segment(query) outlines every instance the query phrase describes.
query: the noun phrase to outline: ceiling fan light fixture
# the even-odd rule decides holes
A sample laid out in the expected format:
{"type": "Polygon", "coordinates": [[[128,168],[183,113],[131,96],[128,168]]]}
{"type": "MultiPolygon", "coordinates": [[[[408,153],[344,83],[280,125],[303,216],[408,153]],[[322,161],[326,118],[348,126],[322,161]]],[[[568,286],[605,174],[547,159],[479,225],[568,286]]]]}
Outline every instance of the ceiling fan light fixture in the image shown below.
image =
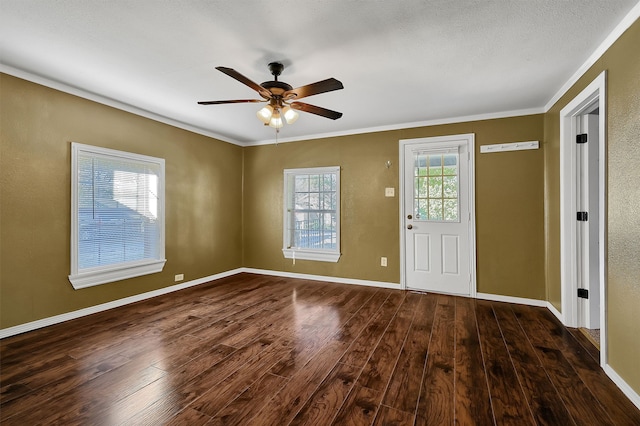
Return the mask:
{"type": "Polygon", "coordinates": [[[283,108],[282,112],[287,123],[288,124],[293,124],[299,117],[299,113],[288,105],[283,108]]]}
{"type": "Polygon", "coordinates": [[[271,105],[267,105],[261,109],[257,112],[257,116],[259,120],[263,122],[265,124],[270,124],[273,115],[274,109],[271,105]]]}
{"type": "Polygon", "coordinates": [[[284,124],[281,115],[279,111],[275,111],[272,116],[269,122],[269,126],[278,129],[282,128],[284,124]]]}

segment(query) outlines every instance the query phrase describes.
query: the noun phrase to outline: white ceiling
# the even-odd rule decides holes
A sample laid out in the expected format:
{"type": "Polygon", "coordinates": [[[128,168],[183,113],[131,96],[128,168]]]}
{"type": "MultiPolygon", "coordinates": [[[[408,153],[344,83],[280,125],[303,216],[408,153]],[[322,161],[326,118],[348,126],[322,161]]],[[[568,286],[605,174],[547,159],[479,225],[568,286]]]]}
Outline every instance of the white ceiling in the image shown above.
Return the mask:
{"type": "Polygon", "coordinates": [[[302,112],[299,121],[282,129],[278,138],[288,140],[377,129],[407,127],[417,124],[454,118],[540,112],[638,2],[634,0],[242,0],[0,0],[0,57],[4,72],[29,75],[78,92],[154,117],[238,144],[257,143],[274,140],[274,130],[261,124],[255,116],[260,104],[199,106],[196,101],[259,98],[252,90],[213,68],[217,66],[231,67],[258,83],[272,79],[266,64],[278,60],[287,66],[279,79],[295,87],[332,77],[342,81],[346,89],[303,99],[308,103],[343,112],[345,116],[335,121],[302,112]]]}

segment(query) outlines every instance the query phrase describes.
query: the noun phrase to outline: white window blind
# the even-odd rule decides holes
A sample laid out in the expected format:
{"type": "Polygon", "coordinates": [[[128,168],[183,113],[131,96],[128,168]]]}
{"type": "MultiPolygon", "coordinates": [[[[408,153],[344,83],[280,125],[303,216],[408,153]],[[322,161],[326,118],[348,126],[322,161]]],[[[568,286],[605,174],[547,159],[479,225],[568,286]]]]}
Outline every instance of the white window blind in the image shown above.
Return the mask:
{"type": "Polygon", "coordinates": [[[161,271],[165,263],[164,254],[164,160],[156,158],[73,143],[72,148],[72,233],[71,274],[69,278],[75,289],[161,271]]]}

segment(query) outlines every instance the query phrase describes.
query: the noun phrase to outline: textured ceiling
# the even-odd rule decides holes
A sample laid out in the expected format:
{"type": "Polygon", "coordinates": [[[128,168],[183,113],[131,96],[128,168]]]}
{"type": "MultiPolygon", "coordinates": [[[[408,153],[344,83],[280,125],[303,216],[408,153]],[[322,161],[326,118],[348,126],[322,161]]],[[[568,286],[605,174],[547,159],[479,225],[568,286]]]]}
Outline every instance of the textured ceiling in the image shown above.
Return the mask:
{"type": "Polygon", "coordinates": [[[637,0],[412,0],[392,1],[356,0],[246,0],[242,1],[166,0],[0,0],[0,58],[5,72],[32,75],[163,117],[179,125],[241,144],[274,140],[274,130],[261,124],[254,115],[260,104],[200,106],[195,103],[202,100],[260,98],[250,89],[213,68],[217,66],[231,67],[258,83],[272,79],[266,64],[277,59],[287,66],[280,79],[295,87],[332,77],[342,81],[346,89],[307,98],[303,101],[345,113],[342,118],[335,121],[302,112],[299,121],[280,130],[281,140],[408,126],[418,123],[481,115],[539,112],[636,5],[637,0]]]}

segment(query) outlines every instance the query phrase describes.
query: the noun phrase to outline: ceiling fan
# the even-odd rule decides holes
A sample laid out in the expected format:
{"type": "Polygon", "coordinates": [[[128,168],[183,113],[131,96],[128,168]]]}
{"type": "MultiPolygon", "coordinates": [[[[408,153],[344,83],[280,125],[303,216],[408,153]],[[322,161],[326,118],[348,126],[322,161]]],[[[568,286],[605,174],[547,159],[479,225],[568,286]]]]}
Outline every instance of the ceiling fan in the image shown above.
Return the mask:
{"type": "Polygon", "coordinates": [[[213,105],[222,104],[267,102],[268,104],[257,113],[258,118],[266,125],[279,129],[284,125],[283,118],[289,125],[297,120],[298,116],[297,110],[306,112],[335,120],[342,117],[342,113],[302,102],[296,101],[299,99],[327,92],[343,89],[342,83],[336,79],[331,78],[296,88],[282,81],[278,81],[278,77],[284,69],[284,64],[277,62],[268,63],[269,70],[274,77],[273,81],[264,82],[259,85],[233,69],[225,67],[215,67],[220,71],[251,88],[257,92],[264,99],[243,99],[237,100],[203,101],[197,103],[201,105],[213,105]]]}

